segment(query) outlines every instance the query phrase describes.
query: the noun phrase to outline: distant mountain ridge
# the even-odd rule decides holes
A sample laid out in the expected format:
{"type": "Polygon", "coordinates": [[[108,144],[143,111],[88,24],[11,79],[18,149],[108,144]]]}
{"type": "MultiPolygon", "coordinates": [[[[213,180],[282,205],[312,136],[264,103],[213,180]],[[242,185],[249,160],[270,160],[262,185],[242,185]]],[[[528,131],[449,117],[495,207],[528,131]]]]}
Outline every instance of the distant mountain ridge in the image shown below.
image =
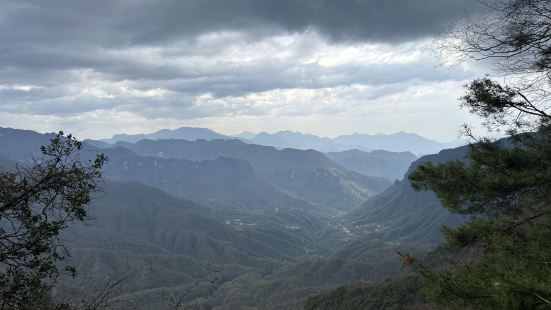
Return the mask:
{"type": "Polygon", "coordinates": [[[339,136],[334,138],[320,137],[316,135],[286,130],[273,133],[262,132],[257,134],[248,131],[232,136],[221,134],[207,128],[189,127],[182,127],[175,129],[164,129],[148,134],[116,134],[111,138],[90,142],[99,147],[101,142],[112,144],[119,142],[135,143],[144,139],[156,140],[165,139],[180,139],[189,141],[223,139],[240,139],[246,143],[264,145],[279,148],[293,148],[305,150],[312,149],[324,152],[337,152],[355,149],[364,151],[383,150],[395,152],[402,152],[409,151],[417,155],[433,154],[443,149],[459,146],[459,141],[448,143],[437,142],[423,137],[414,133],[399,132],[391,134],[361,134],[357,133],[339,136]]]}
{"type": "Polygon", "coordinates": [[[409,151],[418,155],[423,155],[436,153],[443,149],[449,148],[451,144],[437,142],[423,137],[417,134],[413,133],[398,132],[393,134],[377,134],[373,135],[367,134],[360,134],[342,135],[335,138],[334,140],[339,143],[350,145],[359,145],[370,148],[373,150],[384,150],[396,152],[400,152],[409,151]]]}
{"type": "Polygon", "coordinates": [[[23,160],[27,161],[31,159],[31,155],[40,153],[39,146],[47,144],[50,139],[54,137],[54,133],[41,134],[34,131],[0,127],[0,152],[3,156],[13,160],[23,160]]]}
{"type": "Polygon", "coordinates": [[[385,150],[395,152],[402,152],[409,151],[417,155],[422,155],[436,153],[443,149],[457,146],[457,143],[442,143],[434,141],[413,133],[400,132],[392,134],[360,134],[356,133],[347,135],[342,135],[335,138],[320,137],[315,135],[289,131],[282,131],[271,134],[264,132],[260,133],[255,136],[251,136],[251,132],[246,134],[248,141],[256,144],[272,146],[282,148],[315,149],[324,152],[336,152],[357,149],[364,151],[381,150],[385,150]]]}
{"type": "Polygon", "coordinates": [[[316,136],[316,135],[290,131],[280,131],[272,134],[264,132],[259,133],[247,139],[252,143],[262,145],[271,146],[279,148],[313,149],[324,152],[329,151],[340,151],[349,149],[354,147],[354,146],[337,143],[329,138],[316,136]]]}
{"type": "Polygon", "coordinates": [[[194,141],[200,139],[210,140],[215,139],[233,139],[232,137],[220,134],[208,128],[186,127],[181,127],[176,129],[163,129],[150,134],[137,134],[133,135],[123,134],[115,134],[111,139],[102,139],[101,141],[112,144],[120,141],[134,143],[140,140],[145,139],[157,140],[160,139],[180,139],[194,141]]]}

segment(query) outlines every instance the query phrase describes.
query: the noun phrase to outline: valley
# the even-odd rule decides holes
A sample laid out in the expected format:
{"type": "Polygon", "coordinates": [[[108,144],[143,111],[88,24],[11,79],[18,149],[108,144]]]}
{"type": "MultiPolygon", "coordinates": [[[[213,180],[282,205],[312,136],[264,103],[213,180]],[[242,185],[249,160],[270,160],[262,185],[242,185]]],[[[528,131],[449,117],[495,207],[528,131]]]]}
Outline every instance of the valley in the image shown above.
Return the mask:
{"type": "MultiPolygon", "coordinates": [[[[113,309],[153,309],[174,307],[175,302],[187,309],[236,309],[240,308],[299,309],[308,296],[319,294],[341,285],[353,283],[372,283],[408,274],[394,254],[395,248],[408,249],[422,256],[439,242],[441,225],[458,225],[463,220],[442,209],[434,194],[412,191],[403,175],[420,162],[461,156],[461,151],[448,151],[419,159],[411,153],[384,151],[365,152],[358,150],[331,153],[256,145],[233,139],[205,139],[202,135],[193,140],[175,139],[144,139],[133,142],[119,141],[115,144],[87,139],[80,153],[82,159],[92,158],[96,153],[102,152],[110,159],[103,169],[104,183],[89,207],[89,218],[84,224],[71,227],[61,235],[72,255],[70,260],[80,275],[74,279],[64,278],[56,288],[61,296],[86,295],[106,279],[130,275],[109,298],[113,309]]],[[[0,132],[1,155],[10,166],[28,164],[41,145],[47,144],[52,135],[4,128],[0,132]]]]}
{"type": "Polygon", "coordinates": [[[42,1],[0,0],[0,295],[0,310],[318,310],[551,309],[551,0],[325,0],[321,1],[289,0],[99,0],[42,1]]]}

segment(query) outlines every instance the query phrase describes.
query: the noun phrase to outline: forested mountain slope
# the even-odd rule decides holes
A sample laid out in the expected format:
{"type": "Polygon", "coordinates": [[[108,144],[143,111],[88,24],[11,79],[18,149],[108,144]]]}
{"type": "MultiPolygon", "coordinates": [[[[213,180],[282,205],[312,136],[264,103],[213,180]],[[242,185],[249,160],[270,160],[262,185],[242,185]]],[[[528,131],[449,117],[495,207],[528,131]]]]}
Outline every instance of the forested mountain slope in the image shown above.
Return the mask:
{"type": "Polygon", "coordinates": [[[377,150],[369,152],[365,152],[360,150],[355,149],[341,152],[330,152],[325,155],[331,159],[331,160],[350,170],[370,176],[376,176],[385,178],[393,181],[402,179],[405,173],[408,169],[411,163],[418,158],[410,152],[393,152],[381,150],[377,150]]]}
{"type": "Polygon", "coordinates": [[[350,210],[362,204],[366,199],[383,190],[391,184],[385,178],[371,177],[349,171],[335,163],[321,153],[313,150],[284,149],[280,150],[271,147],[248,144],[238,140],[214,140],[210,141],[202,140],[195,141],[175,140],[142,140],[134,144],[128,143],[117,143],[116,145],[130,149],[140,155],[167,158],[181,158],[191,160],[208,160],[223,157],[236,158],[248,161],[257,173],[273,185],[298,198],[339,210],[350,210]]]}
{"type": "MultiPolygon", "coordinates": [[[[395,248],[419,258],[415,251],[425,247],[426,254],[443,240],[441,230],[443,225],[454,227],[464,223],[467,218],[452,213],[443,207],[434,193],[414,191],[407,177],[418,165],[428,162],[437,163],[452,160],[466,160],[468,146],[456,148],[444,150],[438,153],[421,157],[411,165],[403,180],[396,183],[384,192],[368,200],[363,206],[344,215],[340,219],[340,223],[335,225],[331,228],[330,235],[338,234],[341,238],[353,240],[341,249],[340,253],[346,257],[353,257],[358,251],[354,245],[361,244],[363,240],[379,240],[395,248]]],[[[381,308],[390,309],[401,309],[410,307],[422,309],[433,309],[433,306],[426,304],[426,300],[420,293],[421,283],[413,278],[400,278],[394,281],[377,283],[360,283],[344,286],[307,299],[304,305],[304,309],[332,309],[337,310],[381,308]]],[[[441,264],[447,261],[445,257],[433,252],[431,264],[441,264]]],[[[396,262],[400,262],[400,258],[395,254],[389,254],[396,262]]]]}
{"type": "Polygon", "coordinates": [[[403,180],[397,182],[382,193],[370,199],[361,207],[343,216],[341,220],[342,229],[352,238],[357,238],[361,236],[368,236],[401,243],[422,242],[432,244],[438,244],[441,240],[441,225],[456,226],[464,220],[461,216],[455,215],[443,208],[433,192],[418,192],[413,189],[407,177],[419,164],[430,161],[436,163],[456,159],[463,159],[467,151],[467,146],[453,149],[444,150],[436,154],[424,156],[412,163],[403,180]]]}
{"type": "MultiPolygon", "coordinates": [[[[135,272],[136,276],[126,280],[118,297],[125,300],[125,306],[142,304],[141,309],[152,309],[161,304],[165,309],[170,303],[169,293],[180,294],[188,286],[194,286],[192,294],[185,297],[191,300],[203,294],[211,294],[216,287],[229,280],[244,273],[255,272],[264,273],[301,258],[325,252],[301,230],[269,221],[255,223],[243,220],[242,224],[228,221],[223,214],[192,202],[175,198],[159,190],[134,182],[110,182],[105,182],[104,189],[89,207],[90,220],[83,225],[73,226],[62,236],[66,241],[80,275],[77,281],[84,285],[100,281],[110,276],[135,272]]],[[[73,285],[69,280],[61,285],[73,285]]]]}
{"type": "MultiPolygon", "coordinates": [[[[312,215],[319,214],[331,215],[331,210],[291,196],[267,182],[261,177],[257,175],[249,163],[243,160],[232,158],[221,158],[217,157],[211,160],[199,161],[192,161],[184,159],[170,159],[154,157],[140,156],[128,149],[120,147],[100,149],[84,144],[83,149],[80,154],[83,160],[91,158],[100,152],[104,153],[109,159],[103,170],[104,176],[109,179],[128,181],[138,181],[163,190],[175,196],[199,201],[212,206],[237,208],[253,210],[258,209],[280,208],[284,210],[291,208],[300,209],[311,209],[312,215]]],[[[13,129],[0,129],[0,155],[10,160],[25,163],[31,161],[33,156],[39,156],[40,145],[47,145],[52,135],[13,129]]]]}

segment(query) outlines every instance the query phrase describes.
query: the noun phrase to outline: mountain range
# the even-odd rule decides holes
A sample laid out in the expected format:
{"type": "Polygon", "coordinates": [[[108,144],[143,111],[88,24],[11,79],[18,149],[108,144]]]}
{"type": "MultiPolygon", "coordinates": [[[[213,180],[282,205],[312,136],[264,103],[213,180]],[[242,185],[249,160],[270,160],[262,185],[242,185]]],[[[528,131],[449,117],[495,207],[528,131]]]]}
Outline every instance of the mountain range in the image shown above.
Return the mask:
{"type": "Polygon", "coordinates": [[[336,163],[350,170],[361,173],[365,175],[383,177],[390,180],[402,179],[405,173],[408,169],[411,163],[415,161],[418,158],[410,152],[393,152],[381,150],[366,152],[355,149],[341,152],[332,152],[326,153],[326,156],[336,163]]]}
{"type": "MultiPolygon", "coordinates": [[[[463,158],[467,148],[452,149],[416,159],[414,154],[383,151],[365,152],[358,150],[325,154],[314,150],[281,149],[228,139],[199,140],[165,139],[143,139],[135,143],[86,141],[80,155],[84,161],[100,151],[110,158],[103,170],[105,181],[89,207],[89,220],[83,224],[73,225],[61,236],[72,254],[71,262],[81,275],[75,279],[60,279],[57,290],[61,296],[83,296],[93,293],[105,280],[131,274],[109,297],[113,309],[148,309],[171,308],[179,298],[186,309],[239,309],[243,308],[298,309],[308,297],[329,291],[337,286],[358,282],[375,282],[408,274],[393,253],[398,247],[420,256],[432,249],[441,238],[440,226],[460,224],[463,219],[444,210],[433,193],[412,191],[408,179],[398,178],[400,171],[406,176],[418,163],[463,158]],[[392,184],[390,177],[399,179],[392,184]]],[[[17,165],[28,165],[33,156],[39,156],[39,146],[47,144],[52,135],[0,127],[0,162],[5,170],[17,165]]]]}
{"type": "Polygon", "coordinates": [[[136,134],[132,135],[126,134],[117,134],[110,138],[101,140],[101,141],[112,144],[120,141],[134,143],[144,139],[150,139],[154,140],[163,139],[180,139],[194,141],[200,139],[212,140],[213,139],[231,139],[231,137],[220,134],[206,128],[186,127],[181,127],[173,130],[169,129],[163,129],[150,134],[136,134]]]}
{"type": "Polygon", "coordinates": [[[330,208],[343,211],[352,209],[360,205],[368,198],[388,187],[391,183],[385,178],[369,176],[348,170],[335,163],[323,154],[313,150],[284,149],[280,150],[272,147],[248,144],[238,140],[199,140],[195,141],[179,140],[142,140],[136,143],[119,142],[114,145],[131,150],[140,156],[157,157],[167,159],[184,159],[194,161],[212,160],[222,157],[240,159],[249,163],[257,174],[272,185],[280,189],[291,196],[330,208]]]}
{"type": "Polygon", "coordinates": [[[404,152],[408,151],[418,155],[422,155],[435,153],[443,149],[452,147],[462,143],[460,140],[452,143],[442,143],[430,140],[413,133],[407,133],[401,132],[390,134],[377,134],[373,135],[356,133],[347,135],[341,135],[335,138],[319,137],[315,135],[289,131],[281,131],[272,134],[263,132],[251,137],[250,133],[243,136],[246,140],[256,144],[273,146],[280,148],[314,149],[325,152],[334,152],[358,149],[363,151],[384,150],[395,152],[404,152]]]}
{"type": "Polygon", "coordinates": [[[206,140],[223,139],[239,139],[247,143],[276,147],[280,149],[287,148],[301,149],[303,150],[312,149],[324,152],[338,152],[356,149],[364,151],[383,150],[395,152],[411,152],[417,155],[423,155],[435,153],[443,149],[458,146],[467,143],[459,140],[448,143],[436,142],[413,133],[398,132],[391,134],[361,134],[357,133],[330,138],[286,130],[273,133],[263,132],[259,133],[245,132],[232,136],[224,135],[207,128],[182,127],[175,129],[164,129],[148,134],[117,134],[110,138],[92,142],[98,147],[119,142],[135,143],[144,139],[154,140],[167,139],[177,139],[193,141],[202,139],[206,140]]]}

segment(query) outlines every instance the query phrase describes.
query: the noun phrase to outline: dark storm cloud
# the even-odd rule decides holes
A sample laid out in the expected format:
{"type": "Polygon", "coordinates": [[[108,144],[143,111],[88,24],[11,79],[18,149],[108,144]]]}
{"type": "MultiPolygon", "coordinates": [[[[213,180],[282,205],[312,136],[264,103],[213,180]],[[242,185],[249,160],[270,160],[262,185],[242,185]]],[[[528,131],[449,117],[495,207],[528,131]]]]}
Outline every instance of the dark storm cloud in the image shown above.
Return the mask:
{"type": "Polygon", "coordinates": [[[398,41],[433,35],[445,29],[450,22],[475,10],[478,6],[476,0],[264,0],[178,0],[156,1],[132,0],[107,0],[79,1],[69,0],[37,1],[5,0],[2,5],[2,37],[9,41],[23,38],[28,42],[48,42],[52,44],[63,42],[91,42],[100,46],[123,46],[135,44],[154,44],[164,41],[193,36],[204,32],[226,30],[246,31],[251,34],[262,35],[276,30],[299,31],[311,27],[331,38],[339,40],[398,41]]]}
{"type": "MultiPolygon", "coordinates": [[[[43,71],[53,72],[70,68],[92,68],[102,71],[116,71],[131,78],[134,70],[137,75],[144,76],[138,71],[144,66],[138,65],[123,69],[121,65],[130,61],[105,52],[111,50],[122,50],[134,47],[168,47],[176,42],[184,46],[189,44],[190,49],[178,48],[177,53],[206,53],[217,50],[211,46],[206,50],[195,50],[193,42],[198,35],[210,32],[233,31],[245,33],[248,40],[255,40],[284,31],[293,33],[311,29],[332,40],[351,42],[358,41],[397,42],[410,40],[437,34],[454,20],[472,11],[475,7],[476,0],[270,0],[178,0],[154,1],[136,0],[99,0],[89,1],[59,0],[43,1],[3,0],[0,4],[0,68],[5,72],[18,68],[23,76],[28,71],[37,72],[43,71]]],[[[175,72],[168,67],[160,67],[148,72],[160,79],[183,72],[175,72]]]]}
{"type": "Polygon", "coordinates": [[[301,31],[310,27],[335,40],[360,40],[392,42],[417,38],[436,34],[444,30],[450,22],[475,10],[479,6],[475,0],[304,0],[238,0],[234,1],[216,0],[175,1],[147,2],[136,6],[127,13],[129,17],[123,27],[134,35],[126,39],[136,43],[148,43],[154,41],[170,40],[174,37],[197,34],[205,31],[230,30],[246,31],[258,35],[278,29],[289,31],[301,31]]]}
{"type": "MultiPolygon", "coordinates": [[[[380,96],[406,88],[409,80],[436,81],[447,79],[446,72],[433,69],[434,62],[426,58],[404,63],[378,63],[360,64],[349,62],[334,66],[325,66],[303,57],[310,55],[314,58],[320,49],[330,49],[332,45],[346,46],[372,42],[392,45],[388,50],[407,42],[437,35],[456,19],[476,10],[476,0],[204,0],[94,0],[86,1],[64,0],[0,0],[0,112],[35,114],[74,114],[102,109],[116,109],[148,116],[164,116],[183,115],[187,117],[217,115],[229,110],[238,115],[240,107],[195,106],[196,96],[208,92],[217,97],[241,96],[251,93],[298,88],[317,89],[356,84],[388,85],[372,96],[380,96]],[[288,49],[292,56],[276,59],[273,54],[286,45],[269,40],[279,35],[306,34],[297,45],[288,49]],[[254,60],[244,65],[239,65],[241,54],[252,53],[254,60]],[[149,91],[163,93],[162,97],[150,96],[149,91]],[[231,46],[235,46],[237,56],[233,55],[231,46]],[[311,39],[308,33],[316,33],[311,39]]],[[[465,78],[460,72],[453,79],[465,78]]],[[[253,113],[266,112],[260,108],[253,113]]]]}

